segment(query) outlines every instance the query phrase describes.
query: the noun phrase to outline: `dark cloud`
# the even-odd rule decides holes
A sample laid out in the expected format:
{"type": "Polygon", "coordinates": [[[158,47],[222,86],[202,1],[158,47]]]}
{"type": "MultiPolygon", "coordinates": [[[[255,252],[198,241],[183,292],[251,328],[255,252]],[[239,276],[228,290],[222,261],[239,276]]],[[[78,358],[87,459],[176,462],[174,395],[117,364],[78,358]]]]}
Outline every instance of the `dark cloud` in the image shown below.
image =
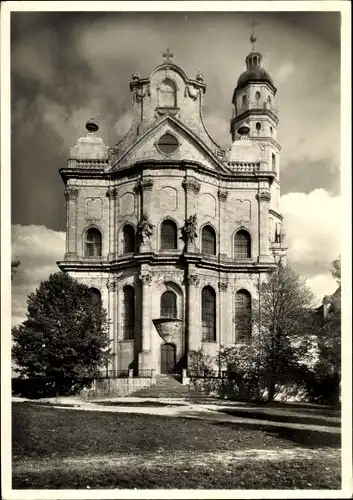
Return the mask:
{"type": "Polygon", "coordinates": [[[327,157],[327,165],[339,162],[338,142],[322,139],[333,135],[332,124],[339,122],[339,19],[336,13],[269,13],[188,12],[185,5],[185,12],[131,13],[68,12],[52,13],[16,12],[11,13],[12,166],[12,223],[44,225],[57,230],[65,229],[65,206],[62,183],[57,170],[66,164],[70,146],[85,133],[84,124],[91,115],[97,117],[100,123],[100,133],[107,144],[115,144],[127,126],[131,100],[129,83],[132,72],[136,70],[146,77],[162,59],[160,54],[169,46],[175,54],[175,61],[193,78],[200,69],[208,86],[205,98],[205,121],[211,133],[223,147],[230,147],[229,120],[231,113],[231,96],[239,74],[244,70],[244,59],[250,48],[249,39],[250,25],[253,19],[258,23],[258,46],[264,55],[264,61],[277,83],[282,126],[278,139],[283,143],[283,182],[286,192],[301,189],[306,193],[311,186],[324,188],[333,193],[337,192],[338,173],[323,165],[321,160],[327,157]],[[317,145],[324,142],[327,150],[315,159],[317,145]],[[309,153],[308,162],[298,161],[309,153]]]}

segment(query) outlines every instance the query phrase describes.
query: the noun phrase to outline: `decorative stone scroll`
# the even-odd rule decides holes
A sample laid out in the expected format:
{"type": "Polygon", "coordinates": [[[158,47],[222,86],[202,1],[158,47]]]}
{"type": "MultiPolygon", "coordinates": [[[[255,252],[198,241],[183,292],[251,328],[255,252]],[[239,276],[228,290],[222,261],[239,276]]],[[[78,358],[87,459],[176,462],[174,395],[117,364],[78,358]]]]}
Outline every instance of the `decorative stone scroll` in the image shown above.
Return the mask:
{"type": "Polygon", "coordinates": [[[197,275],[193,274],[187,276],[187,280],[189,284],[189,285],[193,286],[198,287],[200,283],[199,277],[197,275]]]}
{"type": "Polygon", "coordinates": [[[269,202],[271,199],[271,195],[270,191],[259,191],[256,196],[259,201],[269,202]]]}
{"type": "Polygon", "coordinates": [[[153,186],[153,180],[149,178],[143,178],[138,180],[136,186],[135,185],[135,190],[138,192],[145,190],[151,191],[153,186]]]}
{"type": "Polygon", "coordinates": [[[190,85],[186,85],[185,87],[184,96],[185,97],[189,96],[191,99],[195,101],[197,98],[199,94],[199,90],[197,89],[196,89],[190,85]]]}
{"type": "Polygon", "coordinates": [[[223,292],[227,291],[228,287],[228,282],[223,281],[223,282],[221,281],[217,283],[219,284],[218,285],[219,291],[223,292]]]}
{"type": "Polygon", "coordinates": [[[77,199],[78,197],[79,189],[75,187],[71,186],[66,186],[64,192],[66,199],[77,199]]]}
{"type": "Polygon", "coordinates": [[[145,285],[150,286],[152,283],[152,275],[149,273],[145,274],[141,274],[140,273],[139,278],[142,282],[144,286],[145,285]]]}
{"type": "Polygon", "coordinates": [[[218,190],[218,198],[219,198],[221,202],[225,202],[227,200],[228,196],[228,191],[226,190],[218,190]]]}
{"type": "Polygon", "coordinates": [[[199,182],[194,179],[184,179],[182,183],[182,187],[183,187],[185,191],[192,191],[196,194],[198,194],[201,186],[199,182]]]}
{"type": "Polygon", "coordinates": [[[106,196],[109,198],[115,198],[117,197],[118,191],[116,187],[109,187],[107,191],[106,196]]]}
{"type": "Polygon", "coordinates": [[[115,281],[107,281],[107,284],[106,284],[108,291],[115,292],[117,291],[117,282],[115,281]]]}

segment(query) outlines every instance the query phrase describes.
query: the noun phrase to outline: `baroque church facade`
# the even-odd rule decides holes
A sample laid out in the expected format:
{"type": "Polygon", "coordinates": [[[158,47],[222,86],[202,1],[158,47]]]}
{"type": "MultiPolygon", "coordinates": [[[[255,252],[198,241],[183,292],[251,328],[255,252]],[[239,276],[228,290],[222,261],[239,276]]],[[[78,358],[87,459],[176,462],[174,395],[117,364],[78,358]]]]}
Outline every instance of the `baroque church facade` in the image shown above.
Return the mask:
{"type": "Polygon", "coordinates": [[[275,266],[279,256],[285,257],[279,208],[280,189],[279,170],[280,146],[276,138],[278,119],[276,104],[276,88],[271,77],[261,64],[263,56],[253,49],[246,59],[246,69],[240,76],[233,94],[230,127],[232,147],[224,150],[212,139],[205,126],[203,113],[206,85],[200,72],[192,80],[173,61],[168,49],[163,60],[146,79],[134,72],[130,86],[132,96],[133,118],[131,126],[125,137],[113,147],[108,147],[98,135],[98,125],[92,118],[86,123],[87,135],[78,139],[71,151],[67,166],[59,171],[65,184],[66,209],[66,253],[59,267],[91,288],[93,300],[101,301],[108,313],[111,346],[114,356],[109,368],[114,373],[133,368],[136,376],[152,369],[158,374],[173,373],[188,366],[188,354],[203,347],[207,354],[215,356],[221,345],[229,346],[246,341],[251,337],[251,325],[237,321],[237,317],[250,313],[258,285],[275,266]]]}

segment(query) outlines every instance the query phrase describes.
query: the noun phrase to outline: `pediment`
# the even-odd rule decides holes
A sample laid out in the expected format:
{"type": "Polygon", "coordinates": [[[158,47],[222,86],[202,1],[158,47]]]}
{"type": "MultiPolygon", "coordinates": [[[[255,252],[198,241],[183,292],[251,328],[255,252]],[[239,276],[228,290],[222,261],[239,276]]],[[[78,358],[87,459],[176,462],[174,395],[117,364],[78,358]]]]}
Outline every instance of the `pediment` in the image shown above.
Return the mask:
{"type": "Polygon", "coordinates": [[[139,161],[146,161],[150,160],[156,162],[187,160],[200,163],[206,168],[217,171],[221,170],[224,171],[222,164],[217,157],[209,148],[205,143],[184,124],[172,116],[167,116],[148,130],[123,153],[120,157],[116,159],[110,170],[113,171],[128,167],[139,161]],[[163,144],[169,141],[167,136],[172,137],[169,147],[165,147],[163,144]]]}

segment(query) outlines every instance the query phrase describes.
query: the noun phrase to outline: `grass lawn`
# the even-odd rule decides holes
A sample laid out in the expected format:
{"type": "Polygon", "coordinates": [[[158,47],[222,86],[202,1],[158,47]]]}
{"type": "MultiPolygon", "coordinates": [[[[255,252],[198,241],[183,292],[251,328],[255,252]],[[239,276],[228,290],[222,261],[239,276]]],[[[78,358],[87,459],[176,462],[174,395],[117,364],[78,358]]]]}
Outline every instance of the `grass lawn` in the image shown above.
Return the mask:
{"type": "Polygon", "coordinates": [[[301,431],[281,428],[276,429],[249,425],[147,415],[85,411],[43,407],[30,403],[14,403],[13,408],[13,488],[63,488],[67,489],[106,488],[159,488],[274,489],[337,489],[341,488],[340,469],[340,435],[309,431],[306,444],[301,431]]]}

